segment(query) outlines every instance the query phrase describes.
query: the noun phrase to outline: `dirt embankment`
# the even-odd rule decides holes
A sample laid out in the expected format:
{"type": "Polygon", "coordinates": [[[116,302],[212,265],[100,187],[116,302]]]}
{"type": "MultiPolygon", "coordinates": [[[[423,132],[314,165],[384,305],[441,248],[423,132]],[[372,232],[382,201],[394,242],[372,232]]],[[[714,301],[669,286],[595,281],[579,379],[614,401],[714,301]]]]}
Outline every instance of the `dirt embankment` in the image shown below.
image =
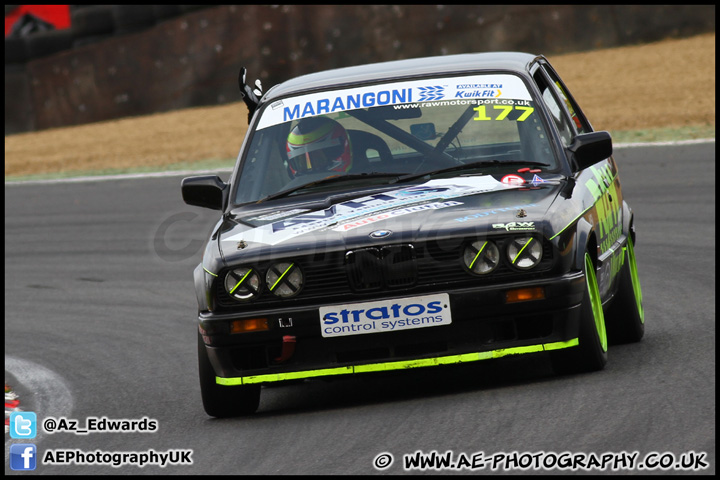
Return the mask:
{"type": "MultiPolygon", "coordinates": [[[[715,114],[715,33],[685,39],[664,41],[652,44],[549,57],[596,129],[614,132],[669,128],[696,127],[714,136],[715,114]]],[[[198,108],[74,127],[14,135],[5,137],[5,176],[13,176],[155,167],[161,169],[170,165],[225,158],[232,166],[247,126],[247,114],[244,104],[239,102],[222,106],[198,108]]]]}

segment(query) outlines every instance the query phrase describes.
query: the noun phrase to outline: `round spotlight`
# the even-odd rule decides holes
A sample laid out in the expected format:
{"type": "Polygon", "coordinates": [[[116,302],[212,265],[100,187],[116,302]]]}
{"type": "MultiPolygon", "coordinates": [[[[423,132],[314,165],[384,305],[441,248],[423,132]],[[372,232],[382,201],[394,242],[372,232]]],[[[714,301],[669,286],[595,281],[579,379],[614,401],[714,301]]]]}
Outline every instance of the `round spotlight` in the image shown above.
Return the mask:
{"type": "Polygon", "coordinates": [[[542,257],[542,245],[540,241],[532,237],[519,237],[514,239],[508,244],[507,251],[508,259],[513,266],[522,269],[529,269],[535,267],[540,261],[542,257]]]}
{"type": "Polygon", "coordinates": [[[269,268],[266,274],[266,283],[270,291],[277,296],[283,298],[289,298],[293,297],[299,293],[304,283],[304,277],[302,272],[297,264],[288,262],[281,262],[275,264],[269,268]]]}
{"type": "Polygon", "coordinates": [[[243,267],[234,269],[228,272],[225,278],[224,285],[226,290],[231,297],[237,300],[244,301],[248,301],[255,297],[260,293],[261,281],[260,277],[255,269],[248,267],[243,267]]]}
{"type": "Polygon", "coordinates": [[[498,266],[500,257],[498,247],[492,241],[477,240],[467,245],[464,251],[463,256],[464,265],[472,273],[482,275],[490,273],[498,266]]]}

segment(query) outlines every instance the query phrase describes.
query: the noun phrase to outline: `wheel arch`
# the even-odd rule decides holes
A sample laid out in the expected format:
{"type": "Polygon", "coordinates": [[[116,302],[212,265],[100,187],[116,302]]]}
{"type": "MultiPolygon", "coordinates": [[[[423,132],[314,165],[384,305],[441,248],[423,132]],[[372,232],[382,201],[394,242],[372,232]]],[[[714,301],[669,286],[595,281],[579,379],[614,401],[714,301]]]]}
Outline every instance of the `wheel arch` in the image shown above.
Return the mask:
{"type": "Polygon", "coordinates": [[[634,246],[636,244],[636,235],[634,221],[634,213],[627,203],[623,200],[623,230],[628,236],[631,240],[634,246]]]}
{"type": "Polygon", "coordinates": [[[575,262],[575,266],[578,270],[582,270],[584,267],[585,250],[590,254],[593,265],[597,268],[598,262],[598,245],[596,233],[592,224],[583,218],[578,221],[576,230],[577,240],[577,246],[575,262]]]}
{"type": "Polygon", "coordinates": [[[201,263],[197,265],[193,273],[194,285],[198,307],[198,311],[204,311],[209,310],[211,303],[211,296],[210,292],[211,284],[208,274],[201,263]]]}

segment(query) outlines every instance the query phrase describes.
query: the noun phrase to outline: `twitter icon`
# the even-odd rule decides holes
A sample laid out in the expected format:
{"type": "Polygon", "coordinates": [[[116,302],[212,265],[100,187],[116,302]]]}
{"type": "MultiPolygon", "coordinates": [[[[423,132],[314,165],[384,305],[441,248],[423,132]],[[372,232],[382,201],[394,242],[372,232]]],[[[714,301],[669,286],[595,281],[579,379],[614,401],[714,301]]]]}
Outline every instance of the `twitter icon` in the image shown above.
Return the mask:
{"type": "Polygon", "coordinates": [[[33,412],[14,412],[10,414],[9,423],[9,427],[11,438],[26,439],[36,438],[37,424],[36,414],[33,412]]]}

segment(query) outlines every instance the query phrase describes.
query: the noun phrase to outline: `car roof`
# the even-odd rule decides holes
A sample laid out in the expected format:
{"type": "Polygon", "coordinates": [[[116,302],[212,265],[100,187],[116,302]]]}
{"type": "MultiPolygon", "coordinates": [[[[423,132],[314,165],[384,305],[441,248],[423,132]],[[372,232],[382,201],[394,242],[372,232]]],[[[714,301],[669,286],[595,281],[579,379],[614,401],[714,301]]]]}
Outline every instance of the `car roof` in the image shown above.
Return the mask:
{"type": "Polygon", "coordinates": [[[450,55],[397,60],[328,70],[299,76],[272,87],[262,98],[262,104],[292,93],[329,87],[419,76],[431,76],[445,73],[450,74],[484,70],[501,71],[509,71],[521,74],[527,73],[527,67],[538,55],[520,52],[488,52],[450,55]]]}

